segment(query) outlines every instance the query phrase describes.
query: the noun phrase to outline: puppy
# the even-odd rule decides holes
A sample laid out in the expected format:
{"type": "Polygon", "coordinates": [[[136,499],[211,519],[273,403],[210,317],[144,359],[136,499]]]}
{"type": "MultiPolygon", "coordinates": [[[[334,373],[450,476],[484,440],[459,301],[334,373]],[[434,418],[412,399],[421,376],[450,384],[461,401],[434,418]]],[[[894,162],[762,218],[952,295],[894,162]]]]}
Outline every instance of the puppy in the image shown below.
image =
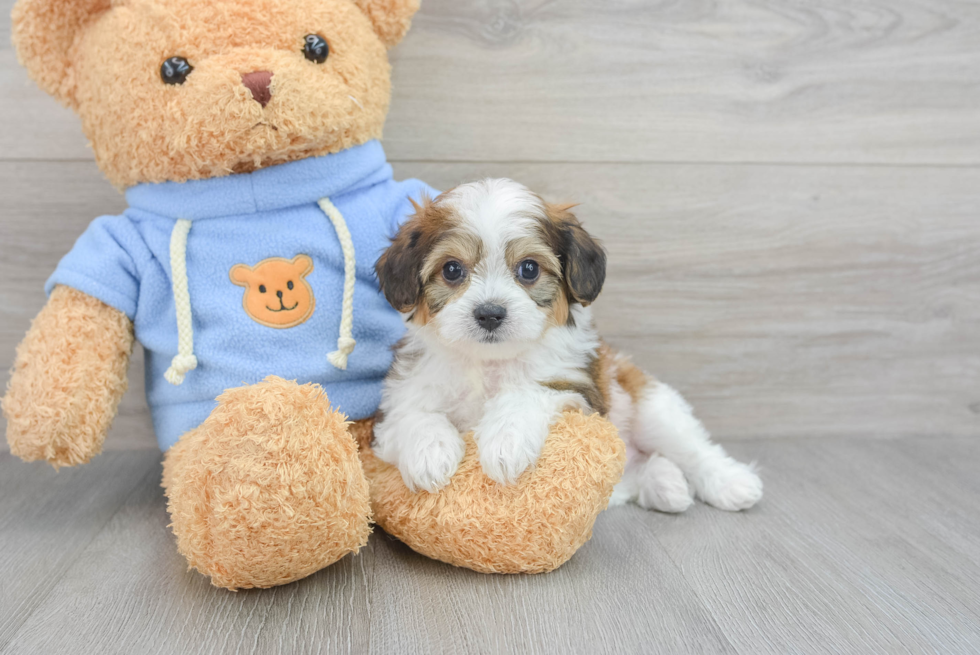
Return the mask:
{"type": "Polygon", "coordinates": [[[694,494],[711,505],[728,510],[748,509],[760,499],[763,485],[752,468],[727,456],[693,415],[690,407],[674,389],[654,380],[599,339],[589,306],[599,294],[605,278],[606,253],[565,206],[549,205],[520,184],[503,178],[461,185],[417,207],[377,263],[376,272],[388,301],[404,315],[409,331],[395,349],[395,360],[384,386],[374,446],[377,456],[399,468],[405,483],[413,490],[435,491],[447,484],[465,454],[461,434],[473,430],[484,472],[497,483],[511,484],[538,459],[551,425],[565,408],[580,408],[609,417],[627,444],[628,460],[625,476],[614,492],[612,503],[634,502],[645,508],[678,513],[690,507],[694,494]]]}

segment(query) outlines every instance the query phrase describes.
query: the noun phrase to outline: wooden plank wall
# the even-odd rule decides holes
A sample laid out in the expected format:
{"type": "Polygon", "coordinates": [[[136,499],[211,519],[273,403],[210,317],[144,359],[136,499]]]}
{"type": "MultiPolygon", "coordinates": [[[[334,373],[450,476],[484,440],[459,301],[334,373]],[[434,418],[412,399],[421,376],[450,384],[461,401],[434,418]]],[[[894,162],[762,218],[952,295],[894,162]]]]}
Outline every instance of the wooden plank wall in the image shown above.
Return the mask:
{"type": "MultiPolygon", "coordinates": [[[[580,202],[579,215],[610,249],[610,276],[596,310],[606,338],[687,396],[718,437],[980,435],[980,4],[947,0],[684,1],[588,0],[425,0],[406,42],[392,52],[395,90],[384,143],[399,176],[417,176],[440,188],[483,175],[514,177],[551,199],[580,202]]],[[[32,86],[4,38],[0,50],[0,368],[9,368],[16,343],[41,305],[43,281],[93,216],[122,209],[123,199],[100,178],[74,116],[32,86]]],[[[153,447],[142,387],[142,363],[138,356],[131,371],[133,384],[108,447],[153,447]]],[[[0,33],[9,33],[10,0],[0,0],[0,33]]]]}

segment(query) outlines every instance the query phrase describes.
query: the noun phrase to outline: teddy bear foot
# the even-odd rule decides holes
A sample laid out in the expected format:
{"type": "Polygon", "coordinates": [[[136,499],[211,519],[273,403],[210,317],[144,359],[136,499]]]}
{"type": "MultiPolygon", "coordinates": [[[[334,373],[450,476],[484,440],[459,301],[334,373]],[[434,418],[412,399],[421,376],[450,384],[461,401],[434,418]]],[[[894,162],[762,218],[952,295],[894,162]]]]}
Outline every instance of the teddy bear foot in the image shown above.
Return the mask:
{"type": "Polygon", "coordinates": [[[191,567],[210,577],[213,585],[233,589],[275,586],[302,579],[365,545],[370,532],[370,511],[368,487],[345,416],[331,409],[322,388],[270,377],[258,384],[226,390],[218,399],[218,406],[201,426],[185,434],[165,455],[163,481],[179,551],[186,557],[191,567]]]}

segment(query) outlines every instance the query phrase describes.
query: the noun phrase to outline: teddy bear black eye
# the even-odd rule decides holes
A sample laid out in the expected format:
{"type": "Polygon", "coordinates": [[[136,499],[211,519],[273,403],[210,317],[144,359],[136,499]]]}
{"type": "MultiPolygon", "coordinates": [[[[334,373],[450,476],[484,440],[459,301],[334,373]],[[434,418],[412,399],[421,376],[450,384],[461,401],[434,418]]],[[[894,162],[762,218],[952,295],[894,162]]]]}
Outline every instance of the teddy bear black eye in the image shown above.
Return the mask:
{"type": "Polygon", "coordinates": [[[265,285],[260,285],[259,288],[259,292],[263,294],[266,293],[267,289],[266,289],[265,285]]]}
{"type": "Polygon", "coordinates": [[[464,273],[463,266],[457,261],[450,261],[445,264],[443,268],[443,276],[446,281],[451,282],[456,282],[460,280],[464,273]]]}
{"type": "Polygon", "coordinates": [[[540,273],[539,264],[533,260],[529,259],[521,262],[518,271],[518,275],[523,282],[533,282],[538,278],[540,273]]]}
{"type": "Polygon", "coordinates": [[[305,36],[304,53],[306,59],[317,64],[321,64],[325,62],[329,53],[329,47],[327,42],[322,36],[315,34],[305,36]]]}
{"type": "Polygon", "coordinates": [[[183,84],[193,69],[189,62],[183,57],[170,57],[161,65],[161,78],[166,84],[177,85],[183,84]]]}
{"type": "Polygon", "coordinates": [[[294,288],[294,284],[291,280],[287,282],[287,289],[289,290],[293,290],[294,288]]]}

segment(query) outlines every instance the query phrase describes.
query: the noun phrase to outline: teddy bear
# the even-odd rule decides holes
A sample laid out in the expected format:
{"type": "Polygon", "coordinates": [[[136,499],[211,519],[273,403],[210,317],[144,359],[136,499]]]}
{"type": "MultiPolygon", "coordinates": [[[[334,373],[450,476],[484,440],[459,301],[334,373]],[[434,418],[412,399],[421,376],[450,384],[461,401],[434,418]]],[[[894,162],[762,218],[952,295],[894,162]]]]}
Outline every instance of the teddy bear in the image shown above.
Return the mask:
{"type": "Polygon", "coordinates": [[[387,51],[405,35],[419,0],[18,0],[13,13],[14,41],[20,60],[43,89],[78,113],[100,169],[125,194],[129,208],[121,215],[96,218],[46,282],[47,301],[19,347],[2,407],[11,451],[25,460],[45,460],[56,467],[83,464],[99,453],[126,386],[129,358],[136,341],[145,349],[147,396],[157,439],[164,454],[163,483],[179,551],[215,585],[232,589],[275,586],[303,578],[365,545],[374,521],[424,555],[487,572],[547,571],[561,565],[585,540],[623,470],[623,448],[611,424],[595,416],[567,413],[554,428],[538,466],[506,489],[485,478],[472,451],[449,487],[439,494],[409,493],[393,471],[370,453],[371,426],[393,346],[405,331],[402,319],[379,292],[373,265],[415,203],[437,192],[418,180],[396,181],[379,142],[391,94],[387,51]]]}

